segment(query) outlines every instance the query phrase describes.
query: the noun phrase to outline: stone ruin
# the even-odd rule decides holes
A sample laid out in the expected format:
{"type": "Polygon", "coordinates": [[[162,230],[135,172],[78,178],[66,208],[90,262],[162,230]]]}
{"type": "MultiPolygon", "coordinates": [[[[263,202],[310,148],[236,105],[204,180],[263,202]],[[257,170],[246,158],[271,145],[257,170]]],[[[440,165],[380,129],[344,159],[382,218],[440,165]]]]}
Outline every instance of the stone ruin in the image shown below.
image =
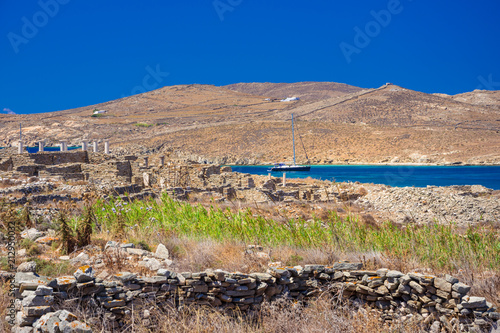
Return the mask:
{"type": "Polygon", "coordinates": [[[364,270],[361,263],[338,262],[331,266],[315,265],[284,267],[271,263],[267,272],[246,274],[219,270],[208,270],[201,272],[175,272],[160,268],[155,276],[140,276],[134,273],[122,272],[105,279],[94,276],[94,270],[88,265],[78,268],[74,275],[55,278],[43,277],[30,272],[19,272],[15,274],[15,308],[17,312],[12,315],[13,332],[52,332],[53,326],[68,327],[64,332],[91,332],[90,328],[67,310],[77,307],[84,312],[87,324],[104,322],[108,329],[120,329],[135,309],[134,318],[141,318],[145,327],[152,325],[144,310],[144,306],[181,309],[186,306],[208,306],[222,311],[235,310],[242,312],[258,310],[262,303],[282,299],[305,303],[326,292],[331,297],[339,297],[350,302],[353,309],[375,309],[383,321],[390,322],[398,320],[415,323],[426,330],[452,332],[491,332],[498,328],[499,313],[496,308],[483,297],[469,296],[470,287],[449,274],[441,277],[383,269],[375,271],[364,270]],[[79,328],[71,331],[71,325],[79,328]]]}
{"type": "Polygon", "coordinates": [[[378,220],[392,220],[399,224],[417,223],[422,224],[433,223],[437,220],[446,224],[451,220],[465,227],[470,224],[489,222],[496,223],[500,217],[499,193],[481,186],[461,186],[416,188],[410,187],[400,188],[374,184],[340,183],[319,180],[289,179],[232,172],[231,167],[194,162],[184,157],[172,158],[173,153],[136,156],[127,151],[122,151],[116,154],[97,153],[88,151],[49,152],[14,154],[0,150],[0,196],[6,198],[12,203],[23,204],[30,202],[41,204],[52,201],[79,201],[83,199],[83,194],[94,189],[106,199],[110,196],[118,196],[123,200],[132,200],[158,196],[165,192],[171,197],[178,200],[227,202],[236,201],[252,204],[266,204],[273,203],[284,204],[322,202],[330,204],[340,213],[353,207],[369,215],[376,214],[378,220]],[[462,209],[456,211],[457,202],[462,209]]]}
{"type": "MultiPolygon", "coordinates": [[[[60,152],[47,152],[15,154],[0,153],[0,183],[7,185],[19,185],[19,187],[2,190],[5,195],[19,192],[24,196],[11,201],[22,204],[28,200],[27,195],[33,196],[32,201],[39,203],[53,199],[49,196],[37,196],[37,192],[50,189],[46,182],[65,182],[97,185],[101,190],[107,190],[108,194],[120,196],[125,200],[157,195],[164,191],[179,200],[187,199],[192,192],[202,197],[213,198],[220,201],[231,200],[240,200],[261,203],[261,202],[296,201],[302,200],[315,201],[332,199],[333,189],[328,190],[315,185],[308,185],[290,181],[285,186],[280,179],[267,176],[257,176],[232,172],[231,168],[215,165],[194,163],[186,160],[167,158],[163,156],[147,156],[139,157],[132,155],[118,156],[87,151],[62,151],[60,152]]],[[[81,200],[78,196],[62,196],[57,200],[81,200]]]]}

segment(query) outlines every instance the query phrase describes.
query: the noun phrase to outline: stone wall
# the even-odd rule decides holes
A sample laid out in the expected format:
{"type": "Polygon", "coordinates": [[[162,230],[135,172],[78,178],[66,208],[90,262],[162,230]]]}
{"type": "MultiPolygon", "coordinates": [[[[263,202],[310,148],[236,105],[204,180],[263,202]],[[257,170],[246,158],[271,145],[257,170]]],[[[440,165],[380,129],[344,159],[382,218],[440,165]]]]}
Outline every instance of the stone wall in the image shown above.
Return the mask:
{"type": "Polygon", "coordinates": [[[17,273],[15,277],[17,315],[15,332],[32,332],[31,327],[47,327],[47,318],[61,322],[61,310],[75,304],[85,309],[87,322],[102,321],[116,328],[121,327],[125,318],[131,315],[131,308],[139,309],[146,301],[161,306],[181,307],[187,305],[205,305],[223,310],[234,309],[242,311],[257,310],[263,302],[284,298],[304,302],[324,292],[345,297],[358,304],[363,304],[379,311],[382,321],[417,319],[425,330],[433,326],[442,326],[445,331],[491,331],[496,329],[500,315],[495,307],[484,298],[468,296],[470,287],[448,275],[441,277],[380,269],[376,271],[362,270],[362,264],[342,262],[332,266],[312,265],[286,267],[270,264],[267,273],[242,274],[215,270],[193,273],[188,272],[178,273],[162,269],[158,270],[156,276],[147,277],[127,272],[117,273],[110,281],[94,277],[94,272],[90,266],[82,266],[73,275],[54,279],[38,276],[33,273],[17,273]]]}
{"type": "Polygon", "coordinates": [[[69,152],[44,152],[33,154],[28,155],[31,160],[36,164],[51,165],[71,163],[89,163],[88,155],[86,151],[71,151],[69,152]]]}
{"type": "Polygon", "coordinates": [[[9,158],[0,159],[0,171],[8,171],[12,170],[13,166],[12,160],[9,156],[9,158]]]}

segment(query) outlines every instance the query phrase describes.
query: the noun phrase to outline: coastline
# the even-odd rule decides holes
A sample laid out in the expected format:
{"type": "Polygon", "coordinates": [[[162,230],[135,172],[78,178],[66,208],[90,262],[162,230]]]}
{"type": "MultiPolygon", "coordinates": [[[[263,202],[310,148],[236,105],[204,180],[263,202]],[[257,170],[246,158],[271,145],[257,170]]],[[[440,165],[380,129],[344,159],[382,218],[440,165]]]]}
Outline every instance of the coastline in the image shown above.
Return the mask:
{"type": "MultiPolygon", "coordinates": [[[[471,163],[456,162],[452,163],[408,163],[375,163],[355,162],[350,163],[346,163],[326,164],[302,164],[300,165],[321,166],[438,166],[451,167],[474,166],[486,166],[490,167],[495,166],[500,166],[500,163],[496,164],[492,164],[480,163],[479,164],[471,163]]],[[[274,163],[265,163],[261,164],[223,164],[223,166],[230,166],[228,167],[237,166],[241,167],[244,166],[272,166],[274,163]]]]}

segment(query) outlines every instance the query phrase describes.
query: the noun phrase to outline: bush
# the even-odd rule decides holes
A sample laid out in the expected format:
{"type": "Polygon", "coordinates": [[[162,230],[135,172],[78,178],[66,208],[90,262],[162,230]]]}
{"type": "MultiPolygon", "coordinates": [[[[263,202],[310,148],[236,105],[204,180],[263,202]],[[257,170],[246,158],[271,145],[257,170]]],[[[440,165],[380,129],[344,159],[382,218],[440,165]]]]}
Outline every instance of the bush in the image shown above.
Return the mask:
{"type": "Polygon", "coordinates": [[[26,249],[26,254],[29,256],[36,256],[42,253],[37,243],[29,239],[24,239],[19,243],[20,248],[26,249]]]}
{"type": "Polygon", "coordinates": [[[76,243],[73,232],[69,226],[65,216],[63,212],[61,212],[58,218],[59,229],[59,233],[61,237],[61,240],[63,248],[62,249],[64,253],[68,254],[74,251],[74,250],[76,243]]]}
{"type": "Polygon", "coordinates": [[[153,124],[143,123],[145,122],[138,122],[140,123],[136,123],[135,126],[139,127],[148,128],[154,126],[153,124]]]}
{"type": "Polygon", "coordinates": [[[34,261],[36,264],[36,273],[42,276],[52,276],[71,275],[74,273],[75,269],[70,263],[66,261],[58,263],[51,260],[46,260],[34,257],[36,258],[30,258],[26,261],[34,261]]]}

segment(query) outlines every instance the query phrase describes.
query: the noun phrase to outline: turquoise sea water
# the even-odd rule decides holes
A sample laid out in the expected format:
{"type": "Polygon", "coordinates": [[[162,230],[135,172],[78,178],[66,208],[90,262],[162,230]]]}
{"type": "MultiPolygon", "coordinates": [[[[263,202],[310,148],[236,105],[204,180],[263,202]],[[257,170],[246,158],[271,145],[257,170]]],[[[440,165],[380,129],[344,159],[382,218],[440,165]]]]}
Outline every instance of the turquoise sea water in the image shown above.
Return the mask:
{"type": "MultiPolygon", "coordinates": [[[[34,147],[26,147],[27,152],[30,153],[38,153],[39,149],[38,145],[34,147]]],[[[44,147],[44,151],[51,152],[56,151],[60,151],[60,147],[44,147]]],[[[81,149],[81,146],[67,146],[68,150],[72,150],[81,149]]]]}
{"type": "MultiPolygon", "coordinates": [[[[304,178],[311,177],[316,179],[329,180],[334,180],[338,182],[345,182],[349,181],[354,182],[384,184],[399,187],[411,186],[420,187],[425,187],[429,185],[441,186],[460,185],[482,185],[491,189],[500,190],[500,166],[415,166],[349,165],[320,165],[316,166],[311,166],[310,172],[287,172],[287,178],[304,178]]],[[[231,166],[234,171],[245,173],[260,175],[267,175],[271,166],[231,166]]],[[[282,172],[272,172],[272,175],[278,177],[282,176],[282,172]]]]}

